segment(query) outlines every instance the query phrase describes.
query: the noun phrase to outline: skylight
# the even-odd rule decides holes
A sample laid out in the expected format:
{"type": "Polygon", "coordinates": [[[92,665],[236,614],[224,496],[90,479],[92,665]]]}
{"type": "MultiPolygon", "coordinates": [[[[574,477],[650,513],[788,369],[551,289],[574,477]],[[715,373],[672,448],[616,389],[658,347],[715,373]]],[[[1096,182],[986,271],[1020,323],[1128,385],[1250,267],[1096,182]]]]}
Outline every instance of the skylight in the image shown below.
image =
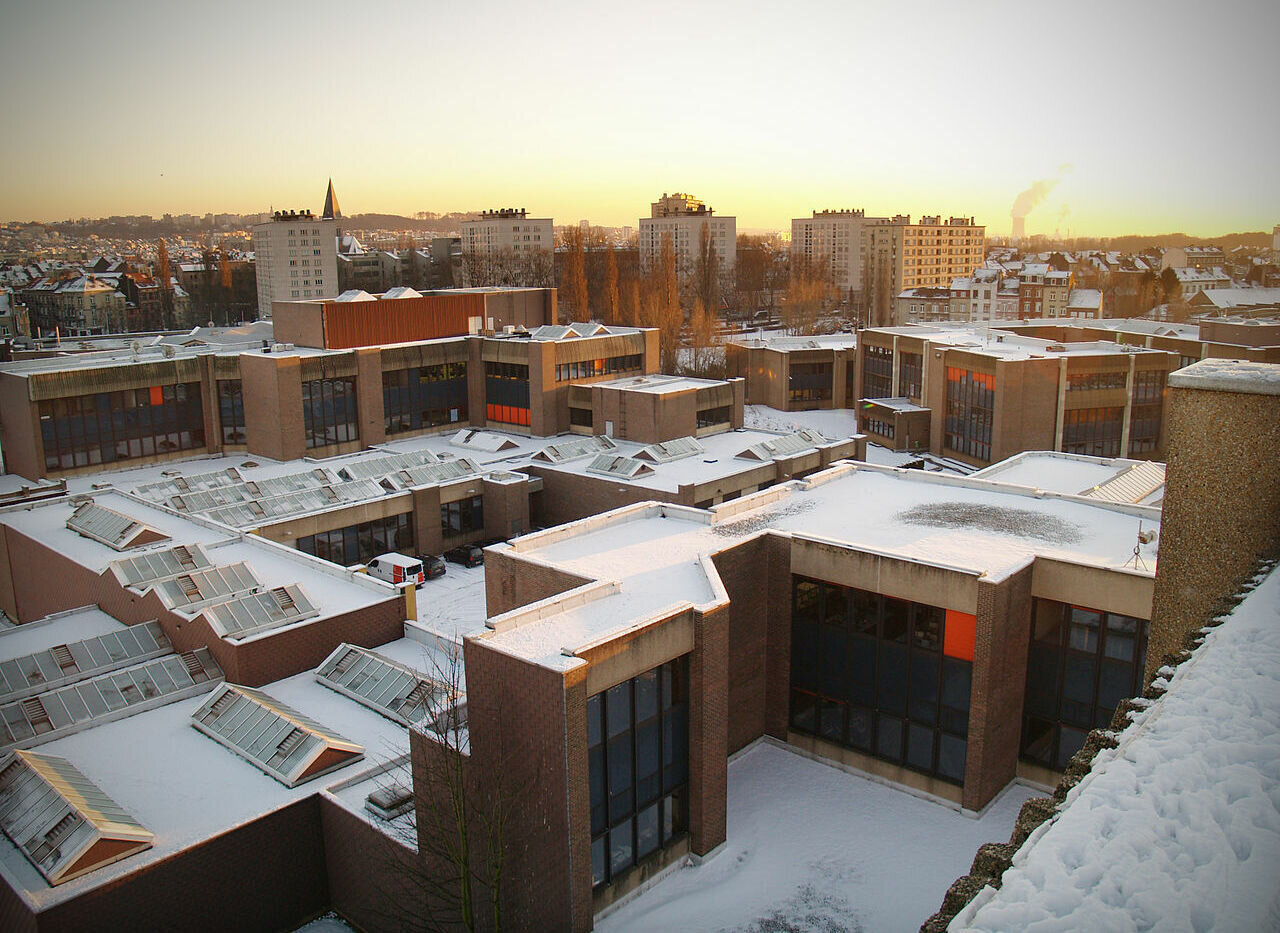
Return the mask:
{"type": "Polygon", "coordinates": [[[204,608],[203,615],[219,636],[235,641],[255,633],[317,616],[320,612],[296,584],[289,584],[261,592],[247,594],[204,608]]]}
{"type": "Polygon", "coordinates": [[[123,550],[169,539],[167,535],[124,514],[97,504],[88,500],[77,507],[66,523],[67,528],[116,550],[123,550]]]}
{"type": "Polygon", "coordinates": [[[109,671],[171,650],[170,642],[157,622],[149,621],[91,638],[52,647],[44,651],[0,662],[0,703],[6,702],[109,671]]]}
{"type": "Polygon", "coordinates": [[[322,684],[353,699],[400,724],[410,726],[441,714],[443,705],[455,699],[448,686],[434,681],[407,667],[361,647],[342,643],[316,670],[316,679],[322,684]]]}
{"type": "Polygon", "coordinates": [[[141,586],[192,571],[211,568],[213,564],[198,544],[176,546],[165,550],[149,552],[133,557],[115,561],[109,566],[119,582],[125,586],[141,586]]]}
{"type": "Polygon", "coordinates": [[[192,715],[192,726],[222,744],[286,786],[292,787],[364,757],[363,748],[261,691],[243,686],[223,684],[192,715]]]}
{"type": "Polygon", "coordinates": [[[15,751],[0,760],[0,828],[53,886],[151,847],[154,836],[66,759],[29,751],[15,751]]]}
{"type": "Polygon", "coordinates": [[[222,672],[204,647],[180,655],[170,654],[126,668],[30,696],[0,706],[0,745],[29,745],[47,741],[90,724],[114,720],[129,715],[138,708],[160,705],[203,691],[208,682],[222,679],[222,672]]]}

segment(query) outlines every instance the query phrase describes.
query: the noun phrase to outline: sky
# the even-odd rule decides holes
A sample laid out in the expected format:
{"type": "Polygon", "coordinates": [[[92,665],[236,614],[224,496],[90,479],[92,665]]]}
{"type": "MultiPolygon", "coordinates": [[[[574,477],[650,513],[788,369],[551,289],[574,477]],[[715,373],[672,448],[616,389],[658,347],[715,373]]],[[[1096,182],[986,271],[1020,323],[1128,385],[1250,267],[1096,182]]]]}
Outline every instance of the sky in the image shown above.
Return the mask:
{"type": "Polygon", "coordinates": [[[690,192],[746,229],[781,229],[815,209],[864,208],[869,215],[973,216],[995,236],[1010,232],[1010,208],[1025,190],[1045,192],[1026,219],[1026,233],[1096,236],[1182,231],[1201,236],[1270,228],[1280,221],[1275,54],[1280,2],[1109,0],[1071,3],[691,0],[620,4],[551,0],[238,2],[9,0],[0,32],[0,116],[7,131],[0,152],[0,220],[52,220],[120,214],[241,213],[320,206],[331,176],[344,214],[470,211],[518,206],[559,223],[634,225],[663,192],[690,192]]]}

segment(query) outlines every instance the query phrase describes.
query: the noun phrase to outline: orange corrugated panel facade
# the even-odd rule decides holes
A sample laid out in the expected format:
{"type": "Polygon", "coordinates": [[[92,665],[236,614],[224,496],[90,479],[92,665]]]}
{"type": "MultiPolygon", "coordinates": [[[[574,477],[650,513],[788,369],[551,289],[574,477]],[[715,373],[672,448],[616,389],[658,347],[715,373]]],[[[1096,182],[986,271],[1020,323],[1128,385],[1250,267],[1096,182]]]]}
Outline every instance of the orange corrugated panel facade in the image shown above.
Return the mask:
{"type": "Polygon", "coordinates": [[[324,328],[325,346],[330,349],[343,349],[418,341],[446,337],[465,335],[469,332],[469,318],[484,316],[484,296],[480,294],[460,295],[428,295],[412,298],[350,302],[325,301],[324,306],[324,328]]]}

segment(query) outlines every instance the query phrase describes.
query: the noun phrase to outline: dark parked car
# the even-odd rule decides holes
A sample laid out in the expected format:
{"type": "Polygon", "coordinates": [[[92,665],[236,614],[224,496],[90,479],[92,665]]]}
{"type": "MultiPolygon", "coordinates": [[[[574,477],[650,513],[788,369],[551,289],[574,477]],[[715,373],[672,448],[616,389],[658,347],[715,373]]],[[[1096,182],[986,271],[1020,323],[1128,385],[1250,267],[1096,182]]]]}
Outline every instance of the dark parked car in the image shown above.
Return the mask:
{"type": "Polygon", "coordinates": [[[441,557],[430,555],[426,555],[421,558],[424,567],[425,575],[427,580],[434,579],[439,577],[445,575],[447,567],[445,560],[441,557]]]}
{"type": "Polygon", "coordinates": [[[475,567],[483,564],[483,551],[475,545],[462,545],[444,551],[444,559],[450,562],[457,563],[467,567],[475,567]]]}

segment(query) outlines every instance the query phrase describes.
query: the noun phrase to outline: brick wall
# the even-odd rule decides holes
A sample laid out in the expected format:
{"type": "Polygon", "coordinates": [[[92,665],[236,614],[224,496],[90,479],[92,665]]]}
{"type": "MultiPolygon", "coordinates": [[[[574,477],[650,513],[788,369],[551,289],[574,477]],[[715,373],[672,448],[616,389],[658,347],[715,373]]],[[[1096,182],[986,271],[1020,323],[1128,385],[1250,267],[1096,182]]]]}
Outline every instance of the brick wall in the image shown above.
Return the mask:
{"type": "Polygon", "coordinates": [[[1235,593],[1251,572],[1257,557],[1280,550],[1280,474],[1275,467],[1280,444],[1280,396],[1170,387],[1169,452],[1146,675],[1150,680],[1165,654],[1178,652],[1187,633],[1204,625],[1218,600],[1235,593]]]}
{"type": "Polygon", "coordinates": [[[329,901],[318,798],[311,796],[96,888],[38,914],[39,930],[43,933],[115,933],[122,930],[181,930],[185,933],[223,933],[228,930],[274,932],[292,928],[327,908],[329,901]]]}
{"type": "Polygon", "coordinates": [[[535,466],[524,466],[520,471],[544,478],[544,488],[535,504],[536,510],[531,519],[537,526],[550,527],[588,517],[629,504],[651,501],[658,501],[692,505],[694,502],[683,502],[679,493],[629,485],[626,481],[586,476],[535,466]]]}
{"type": "Polygon", "coordinates": [[[769,588],[767,537],[761,536],[715,554],[711,558],[731,601],[727,611],[729,619],[728,676],[728,752],[737,751],[766,732],[766,664],[770,653],[768,637],[771,607],[769,588]]]}
{"type": "Polygon", "coordinates": [[[485,556],[486,609],[488,616],[494,616],[564,592],[590,582],[588,578],[582,577],[554,568],[521,560],[514,551],[488,551],[485,556]]]}
{"type": "Polygon", "coordinates": [[[726,840],[727,763],[729,732],[729,647],[730,629],[729,606],[704,614],[697,614],[695,621],[695,645],[690,664],[689,753],[689,821],[691,850],[696,854],[707,854],[726,840]]]}
{"type": "Polygon", "coordinates": [[[1032,607],[1032,565],[997,583],[978,580],[977,615],[965,774],[961,805],[972,810],[981,810],[1017,773],[1032,607]]]}
{"type": "Polygon", "coordinates": [[[319,801],[330,907],[359,928],[366,930],[415,930],[423,927],[425,890],[419,874],[419,858],[417,850],[380,831],[332,800],[320,796],[319,801]]]}

